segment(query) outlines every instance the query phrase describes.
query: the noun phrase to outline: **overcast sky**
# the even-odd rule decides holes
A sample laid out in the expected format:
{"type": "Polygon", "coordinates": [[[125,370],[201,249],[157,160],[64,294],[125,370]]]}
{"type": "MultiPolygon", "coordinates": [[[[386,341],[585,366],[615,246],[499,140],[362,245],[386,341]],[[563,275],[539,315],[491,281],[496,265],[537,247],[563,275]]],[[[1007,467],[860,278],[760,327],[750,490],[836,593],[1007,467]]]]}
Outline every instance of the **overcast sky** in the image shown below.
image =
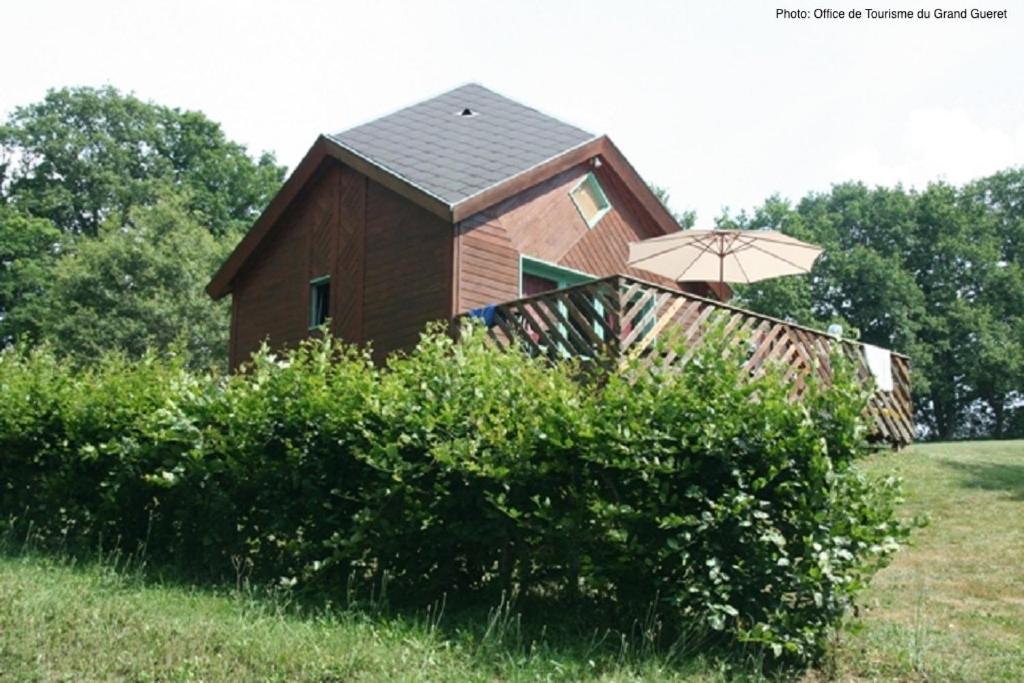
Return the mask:
{"type": "MultiPolygon", "coordinates": [[[[41,98],[51,86],[109,84],[164,104],[203,111],[254,152],[268,149],[293,168],[320,132],[339,131],[471,80],[591,131],[609,134],[646,179],[670,189],[673,208],[698,210],[698,226],[710,226],[723,207],[750,208],[775,192],[793,199],[846,179],[919,186],[937,177],[958,183],[1024,162],[1024,1],[1000,0],[989,8],[1010,10],[1005,21],[779,21],[770,2],[487,1],[353,2],[348,1],[234,2],[57,2],[5,2],[0,13],[0,113],[41,98]]],[[[935,4],[891,1],[884,4],[824,1],[817,3],[786,2],[785,7],[933,8],[935,4]]]]}

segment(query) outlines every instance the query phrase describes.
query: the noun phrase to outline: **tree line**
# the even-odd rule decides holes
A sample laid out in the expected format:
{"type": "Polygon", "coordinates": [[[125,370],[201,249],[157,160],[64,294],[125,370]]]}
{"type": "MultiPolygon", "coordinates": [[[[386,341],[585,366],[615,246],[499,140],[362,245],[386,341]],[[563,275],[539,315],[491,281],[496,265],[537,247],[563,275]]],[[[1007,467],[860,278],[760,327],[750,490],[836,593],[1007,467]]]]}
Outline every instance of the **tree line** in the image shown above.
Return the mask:
{"type": "MultiPolygon", "coordinates": [[[[213,302],[204,294],[205,283],[280,187],[285,170],[269,152],[253,156],[205,115],[147,102],[114,87],[53,89],[39,102],[16,108],[0,126],[0,346],[45,341],[64,356],[85,364],[111,348],[139,358],[149,349],[182,351],[196,368],[226,364],[227,305],[213,302]]],[[[847,334],[912,356],[916,413],[928,437],[1024,436],[1024,168],[1007,169],[959,187],[937,181],[920,190],[846,182],[793,203],[774,196],[752,211],[717,217],[719,227],[772,228],[822,245],[827,250],[809,276],[785,278],[739,288],[739,303],[755,310],[815,326],[839,322],[847,334]]],[[[694,225],[692,211],[682,216],[684,225],[694,225]]]]}
{"type": "Polygon", "coordinates": [[[837,321],[850,336],[908,354],[912,360],[916,417],[931,438],[996,437],[1024,436],[1024,168],[1005,170],[958,187],[940,181],[920,190],[877,187],[851,182],[834,185],[829,192],[809,194],[795,204],[774,196],[750,213],[719,218],[719,224],[745,228],[771,228],[822,245],[826,249],[808,277],[785,278],[749,285],[739,291],[742,304],[763,312],[819,327],[837,321]]]}

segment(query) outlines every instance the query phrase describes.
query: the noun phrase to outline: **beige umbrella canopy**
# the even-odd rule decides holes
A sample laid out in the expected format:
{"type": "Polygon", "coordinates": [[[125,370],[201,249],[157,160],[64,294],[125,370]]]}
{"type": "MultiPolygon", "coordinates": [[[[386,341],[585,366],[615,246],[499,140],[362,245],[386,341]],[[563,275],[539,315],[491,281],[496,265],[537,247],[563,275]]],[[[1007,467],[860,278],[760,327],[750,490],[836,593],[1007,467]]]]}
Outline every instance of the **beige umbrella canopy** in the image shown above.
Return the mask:
{"type": "Polygon", "coordinates": [[[630,244],[629,265],[679,281],[690,281],[746,283],[777,277],[808,272],[823,251],[821,247],[798,240],[776,231],[764,230],[721,230],[690,229],[630,244]]]}

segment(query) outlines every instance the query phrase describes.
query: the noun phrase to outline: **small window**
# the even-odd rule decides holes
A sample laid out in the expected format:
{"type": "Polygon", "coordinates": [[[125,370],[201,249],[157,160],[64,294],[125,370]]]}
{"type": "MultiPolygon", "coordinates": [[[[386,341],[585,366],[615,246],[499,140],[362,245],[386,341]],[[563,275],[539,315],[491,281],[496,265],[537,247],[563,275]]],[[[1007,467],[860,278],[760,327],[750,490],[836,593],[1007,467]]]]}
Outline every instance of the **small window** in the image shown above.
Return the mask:
{"type": "Polygon", "coordinates": [[[571,190],[570,195],[577,208],[587,224],[588,228],[594,227],[598,222],[610,209],[611,205],[597,179],[593,173],[589,173],[571,190]]]}
{"type": "Polygon", "coordinates": [[[318,327],[326,322],[329,316],[330,306],[330,280],[328,276],[315,279],[310,282],[310,320],[309,325],[310,329],[318,327]]]}

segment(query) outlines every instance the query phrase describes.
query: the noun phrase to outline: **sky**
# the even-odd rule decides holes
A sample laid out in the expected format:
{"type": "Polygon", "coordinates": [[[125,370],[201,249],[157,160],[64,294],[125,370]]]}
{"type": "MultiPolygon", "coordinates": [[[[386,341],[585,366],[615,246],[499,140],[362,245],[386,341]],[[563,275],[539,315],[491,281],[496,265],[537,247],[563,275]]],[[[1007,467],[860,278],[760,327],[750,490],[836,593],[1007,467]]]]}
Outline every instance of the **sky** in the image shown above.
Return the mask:
{"type": "MultiPolygon", "coordinates": [[[[49,87],[110,85],[162,104],[204,112],[253,153],[267,150],[292,169],[320,133],[339,131],[472,81],[595,133],[608,133],[645,179],[669,190],[673,210],[696,209],[698,227],[710,227],[723,210],[750,210],[775,193],[793,200],[845,180],[919,187],[938,179],[957,184],[1024,162],[1024,0],[998,0],[985,8],[1009,10],[1007,20],[805,20],[776,18],[776,6],[766,1],[470,1],[436,0],[416,2],[371,1],[125,2],[5,2],[0,15],[0,116],[43,97],[49,87]]],[[[925,2],[789,2],[784,8],[933,9],[925,2]]]]}

